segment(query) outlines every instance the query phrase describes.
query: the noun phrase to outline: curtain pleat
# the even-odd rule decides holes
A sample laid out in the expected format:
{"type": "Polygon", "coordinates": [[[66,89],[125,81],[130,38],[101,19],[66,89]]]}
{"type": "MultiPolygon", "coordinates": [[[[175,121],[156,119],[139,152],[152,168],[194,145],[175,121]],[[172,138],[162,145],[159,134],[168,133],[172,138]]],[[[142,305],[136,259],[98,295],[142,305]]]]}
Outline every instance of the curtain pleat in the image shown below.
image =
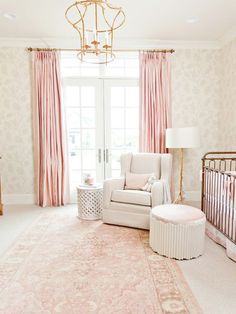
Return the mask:
{"type": "Polygon", "coordinates": [[[54,51],[37,51],[33,53],[32,65],[33,71],[33,118],[34,140],[35,171],[37,194],[37,204],[44,207],[49,206],[60,206],[66,204],[68,195],[67,194],[68,188],[66,152],[65,138],[62,109],[61,91],[60,58],[58,52],[54,51]]]}
{"type": "Polygon", "coordinates": [[[165,138],[166,128],[171,127],[171,67],[169,54],[158,52],[141,52],[140,55],[140,140],[139,144],[141,152],[166,153],[167,151],[165,144],[165,138]]]}

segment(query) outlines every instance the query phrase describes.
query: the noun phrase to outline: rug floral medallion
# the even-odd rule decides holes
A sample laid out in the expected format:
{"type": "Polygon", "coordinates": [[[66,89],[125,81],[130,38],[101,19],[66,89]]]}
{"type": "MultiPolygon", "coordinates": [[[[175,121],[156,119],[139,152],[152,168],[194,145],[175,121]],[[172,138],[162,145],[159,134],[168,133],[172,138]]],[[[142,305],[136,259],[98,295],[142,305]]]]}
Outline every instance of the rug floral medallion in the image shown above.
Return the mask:
{"type": "Polygon", "coordinates": [[[58,313],[69,314],[78,313],[84,314],[91,313],[108,314],[112,313],[127,314],[157,314],[161,313],[180,314],[188,313],[195,314],[202,312],[175,261],[158,255],[151,250],[148,243],[148,232],[135,229],[104,224],[100,221],[81,221],[70,211],[57,211],[42,214],[18,240],[0,260],[0,314],[19,314],[40,313],[45,314],[58,313]]]}

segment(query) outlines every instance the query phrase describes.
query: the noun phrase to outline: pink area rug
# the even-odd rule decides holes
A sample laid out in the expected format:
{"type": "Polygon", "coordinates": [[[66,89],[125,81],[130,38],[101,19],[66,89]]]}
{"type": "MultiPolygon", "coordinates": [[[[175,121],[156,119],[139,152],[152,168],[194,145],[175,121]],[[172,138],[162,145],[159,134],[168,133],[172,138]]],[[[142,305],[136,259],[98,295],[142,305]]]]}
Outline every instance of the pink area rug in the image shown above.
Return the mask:
{"type": "Polygon", "coordinates": [[[57,313],[69,314],[76,313],[86,314],[91,313],[107,314],[112,313],[126,314],[179,313],[202,313],[176,262],[153,253],[148,244],[148,232],[129,228],[107,225],[99,221],[79,221],[71,211],[66,212],[59,209],[58,212],[42,214],[0,261],[0,314],[57,313]]]}

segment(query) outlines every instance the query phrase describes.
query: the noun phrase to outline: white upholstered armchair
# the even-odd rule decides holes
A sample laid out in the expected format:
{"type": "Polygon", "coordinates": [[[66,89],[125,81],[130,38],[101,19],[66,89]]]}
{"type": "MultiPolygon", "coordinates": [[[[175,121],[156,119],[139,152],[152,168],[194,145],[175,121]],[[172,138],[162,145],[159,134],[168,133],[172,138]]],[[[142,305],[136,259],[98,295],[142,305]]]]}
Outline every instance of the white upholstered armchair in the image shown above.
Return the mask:
{"type": "Polygon", "coordinates": [[[121,156],[121,178],[113,179],[109,179],[104,182],[103,199],[103,222],[106,223],[127,226],[144,229],[149,229],[149,217],[151,208],[164,203],[170,201],[171,167],[172,169],[172,156],[168,154],[137,153],[137,154],[128,153],[121,156]],[[133,190],[125,189],[125,176],[128,171],[135,174],[155,174],[157,181],[153,183],[151,192],[139,190],[133,190]]]}

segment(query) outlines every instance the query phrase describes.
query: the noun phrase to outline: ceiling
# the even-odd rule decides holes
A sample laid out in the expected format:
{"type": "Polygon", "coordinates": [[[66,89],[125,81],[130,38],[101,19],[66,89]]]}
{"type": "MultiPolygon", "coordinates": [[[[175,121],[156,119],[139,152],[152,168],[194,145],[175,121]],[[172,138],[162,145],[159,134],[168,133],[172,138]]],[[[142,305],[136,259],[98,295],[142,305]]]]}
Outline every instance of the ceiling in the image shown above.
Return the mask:
{"type": "MultiPolygon", "coordinates": [[[[126,14],[127,18],[126,22],[122,29],[117,31],[116,36],[122,39],[123,38],[159,40],[180,40],[203,41],[217,40],[236,27],[236,0],[143,0],[110,0],[110,3],[122,6],[126,14]],[[197,19],[197,23],[187,23],[186,20],[192,18],[197,19]]],[[[38,1],[26,0],[0,0],[0,37],[9,38],[70,38],[78,36],[64,18],[65,9],[75,1],[71,0],[42,0],[38,1]],[[3,13],[11,13],[16,15],[16,19],[10,20],[3,17],[3,13]]]]}

